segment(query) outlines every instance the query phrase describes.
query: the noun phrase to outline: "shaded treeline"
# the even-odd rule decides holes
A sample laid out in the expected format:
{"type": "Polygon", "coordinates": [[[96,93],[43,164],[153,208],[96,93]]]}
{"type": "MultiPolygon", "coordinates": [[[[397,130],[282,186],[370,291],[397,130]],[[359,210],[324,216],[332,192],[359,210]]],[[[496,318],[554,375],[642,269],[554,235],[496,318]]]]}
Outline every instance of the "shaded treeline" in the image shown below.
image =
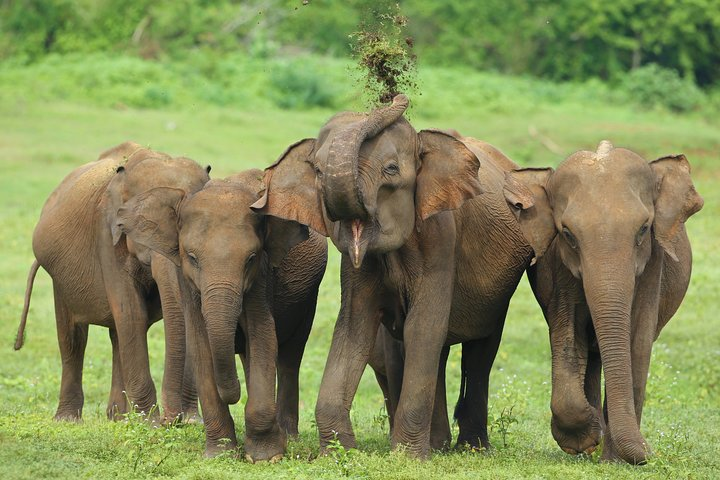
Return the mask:
{"type": "MultiPolygon", "coordinates": [[[[528,0],[484,0],[476,3],[463,0],[414,0],[399,3],[403,14],[408,17],[408,34],[413,37],[420,63],[440,65],[460,65],[512,74],[529,74],[558,80],[615,79],[632,70],[652,63],[674,71],[702,86],[711,86],[720,76],[720,3],[715,0],[528,0]]],[[[386,0],[215,0],[1,0],[0,5],[0,58],[14,57],[31,62],[49,53],[116,51],[151,58],[183,56],[190,49],[204,49],[220,53],[241,51],[254,56],[269,56],[289,49],[344,56],[350,52],[349,37],[362,21],[371,22],[378,12],[392,8],[397,2],[386,0]]]]}

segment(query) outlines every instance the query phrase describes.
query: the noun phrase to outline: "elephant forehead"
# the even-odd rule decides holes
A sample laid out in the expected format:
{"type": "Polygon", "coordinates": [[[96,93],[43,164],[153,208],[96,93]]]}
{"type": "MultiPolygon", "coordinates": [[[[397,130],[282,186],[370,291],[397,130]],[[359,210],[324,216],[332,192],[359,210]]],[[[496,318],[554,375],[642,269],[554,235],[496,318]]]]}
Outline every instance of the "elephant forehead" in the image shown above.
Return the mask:
{"type": "Polygon", "coordinates": [[[212,188],[204,189],[189,197],[182,209],[183,217],[189,219],[194,217],[205,218],[218,222],[247,223],[255,224],[259,221],[256,214],[250,209],[250,205],[256,200],[256,195],[240,189],[230,188],[212,188]]]}
{"type": "Polygon", "coordinates": [[[653,176],[649,165],[638,155],[628,150],[617,148],[602,156],[598,156],[595,152],[581,151],[574,154],[559,165],[549,184],[550,188],[557,193],[562,190],[571,191],[581,188],[588,193],[597,191],[606,195],[610,193],[618,193],[628,189],[636,191],[645,189],[653,184],[653,176]]]}
{"type": "Polygon", "coordinates": [[[206,171],[200,165],[187,159],[177,160],[169,158],[150,158],[127,169],[127,180],[125,186],[126,194],[133,195],[158,187],[178,188],[188,192],[198,191],[208,179],[206,171]]]}

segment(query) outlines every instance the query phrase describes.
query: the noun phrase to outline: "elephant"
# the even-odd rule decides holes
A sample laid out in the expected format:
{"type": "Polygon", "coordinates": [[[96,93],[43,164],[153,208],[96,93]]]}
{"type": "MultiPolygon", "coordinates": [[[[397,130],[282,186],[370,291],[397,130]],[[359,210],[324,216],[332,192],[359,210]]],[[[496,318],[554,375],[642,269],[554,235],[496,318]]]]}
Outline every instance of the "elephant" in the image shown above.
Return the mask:
{"type": "Polygon", "coordinates": [[[505,193],[538,260],[528,273],[531,285],[549,326],[552,355],[551,431],[559,446],[568,453],[592,452],[603,438],[602,460],[623,460],[632,464],[644,463],[651,451],[640,430],[652,345],[661,331],[680,306],[688,287],[691,271],[691,249],[684,222],[703,207],[703,199],[695,190],[690,175],[690,165],[684,155],[667,156],[649,163],[636,153],[602,140],[595,152],[579,151],[568,157],[555,169],[523,169],[509,173],[505,193]],[[605,379],[604,406],[601,406],[601,369],[605,379]]]}
{"type": "Polygon", "coordinates": [[[284,453],[287,435],[298,435],[298,371],[315,313],[318,291],[327,264],[327,240],[299,223],[256,214],[249,207],[264,189],[262,170],[249,170],[221,180],[212,180],[194,195],[175,188],[154,188],[132,199],[120,209],[117,225],[130,239],[169,259],[180,271],[183,302],[187,317],[189,351],[197,370],[198,388],[206,431],[206,457],[237,446],[233,420],[228,408],[241,398],[234,353],[239,353],[243,361],[248,395],[245,411],[245,453],[251,461],[275,460],[284,453]],[[277,406],[275,398],[276,367],[278,383],[277,406]],[[222,444],[221,439],[230,439],[230,443],[222,444]]]}
{"type": "MultiPolygon", "coordinates": [[[[404,347],[403,342],[392,337],[387,328],[379,326],[375,343],[368,359],[368,364],[372,369],[383,394],[386,413],[392,437],[394,420],[399,400],[403,376],[404,362],[404,347]]],[[[445,379],[446,362],[449,355],[449,345],[442,349],[438,370],[438,376],[430,430],[430,446],[432,450],[445,450],[450,444],[452,439],[447,414],[445,379]]],[[[464,396],[462,392],[458,403],[464,401],[464,396]]]]}
{"type": "Polygon", "coordinates": [[[81,419],[84,397],[82,386],[83,359],[90,324],[108,327],[112,346],[112,385],[107,408],[107,418],[116,419],[128,412],[128,401],[139,411],[157,417],[155,388],[150,374],[146,333],[150,325],[161,318],[165,320],[166,357],[162,391],[162,402],[165,422],[171,422],[182,414],[189,418],[197,414],[197,396],[191,372],[185,361],[185,328],[174,265],[163,257],[127,239],[115,226],[117,211],[129,197],[156,186],[169,186],[191,192],[200,189],[208,180],[210,167],[204,168],[188,158],[171,156],[145,148],[135,143],[125,142],[101,154],[98,159],[73,170],[50,195],[43,208],[33,235],[33,250],[36,259],[31,269],[25,301],[26,307],[22,317],[15,349],[22,347],[33,278],[41,265],[52,278],[58,339],[62,362],[62,375],[59,402],[54,419],[76,421],[81,419]]]}
{"type": "Polygon", "coordinates": [[[451,131],[425,130],[417,133],[403,115],[410,100],[400,93],[391,104],[366,113],[344,112],[335,115],[322,127],[317,138],[305,139],[291,146],[287,154],[265,172],[266,193],[251,207],[260,213],[302,223],[329,237],[341,254],[341,304],[316,404],[316,420],[322,449],[336,438],[348,449],[357,445],[348,413],[361,375],[373,349],[380,322],[396,338],[404,341],[405,357],[400,393],[393,421],[392,446],[404,445],[408,454],[425,459],[431,452],[430,431],[440,361],[445,347],[461,342],[473,347],[472,356],[475,368],[469,369],[465,404],[479,407],[460,410],[458,443],[487,446],[487,397],[489,372],[498,347],[509,301],[533,253],[503,195],[504,175],[513,162],[495,160],[503,154],[487,144],[456,138],[451,131]]]}

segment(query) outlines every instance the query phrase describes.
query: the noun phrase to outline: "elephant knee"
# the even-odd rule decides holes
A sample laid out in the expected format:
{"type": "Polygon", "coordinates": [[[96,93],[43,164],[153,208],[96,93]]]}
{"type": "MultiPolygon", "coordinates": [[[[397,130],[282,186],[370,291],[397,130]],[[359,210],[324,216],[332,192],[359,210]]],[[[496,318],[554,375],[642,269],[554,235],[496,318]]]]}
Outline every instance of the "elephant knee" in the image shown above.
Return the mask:
{"type": "Polygon", "coordinates": [[[277,426],[276,409],[272,406],[267,406],[253,405],[248,403],[245,410],[245,421],[247,431],[256,434],[269,432],[275,430],[277,426]]]}

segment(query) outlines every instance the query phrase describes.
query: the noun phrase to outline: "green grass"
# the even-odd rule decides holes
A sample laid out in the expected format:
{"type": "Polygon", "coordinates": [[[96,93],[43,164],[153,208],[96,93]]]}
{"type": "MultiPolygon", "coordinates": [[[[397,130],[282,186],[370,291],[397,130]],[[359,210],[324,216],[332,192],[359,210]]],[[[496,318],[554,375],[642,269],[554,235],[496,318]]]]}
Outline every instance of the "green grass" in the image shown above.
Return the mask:
{"type": "MultiPolygon", "coordinates": [[[[369,370],[363,378],[351,412],[360,449],[316,458],[319,448],[313,421],[314,404],[339,304],[339,257],[333,252],[320,295],[317,315],[302,367],[300,439],[289,443],[287,457],[277,465],[252,465],[232,457],[201,459],[205,436],[200,425],[156,430],[135,419],[111,424],[103,418],[110,385],[111,349],[105,329],[91,327],[84,372],[85,408],[82,424],[59,424],[52,421],[59,389],[60,367],[49,277],[42,271],[36,280],[24,349],[12,351],[29,266],[32,261],[31,234],[46,196],[72,168],[95,158],[100,151],[128,139],[213,166],[212,176],[221,177],[245,168],[267,166],[292,141],[316,134],[333,109],[279,110],[269,98],[236,92],[237,98],[252,97],[246,105],[235,99],[225,104],[201,100],[191,85],[160,110],[128,107],[116,82],[105,93],[90,87],[76,87],[63,76],[69,69],[89,66],[62,66],[58,60],[57,82],[50,73],[38,81],[32,70],[11,69],[0,75],[0,242],[0,403],[0,477],[5,478],[107,478],[111,477],[250,478],[502,478],[713,478],[720,469],[716,446],[720,444],[720,332],[714,323],[720,291],[720,275],[714,263],[720,232],[720,122],[717,115],[704,112],[683,116],[608,102],[606,92],[595,98],[589,87],[562,86],[473,72],[437,69],[421,72],[422,95],[410,114],[415,127],[449,127],[493,143],[523,165],[556,165],[564,156],[580,148],[593,148],[603,137],[651,158],[684,151],[692,164],[696,186],[706,201],[704,210],[687,222],[695,254],[694,276],[685,303],[655,344],[642,429],[656,455],[643,467],[597,463],[597,458],[572,458],[561,451],[550,436],[550,364],[547,327],[524,279],[513,301],[491,379],[491,417],[510,407],[519,422],[510,426],[505,448],[499,430],[490,433],[495,449],[489,453],[438,453],[425,463],[389,451],[386,426],[382,422],[382,396],[369,370]],[[553,153],[527,132],[533,127],[557,146],[553,153]],[[68,90],[53,93],[53,84],[66,85],[68,90]]],[[[327,74],[337,89],[337,108],[356,108],[354,84],[343,78],[344,65],[329,65],[327,74]]],[[[159,387],[163,352],[162,324],[150,329],[151,370],[159,387]]],[[[459,348],[453,348],[448,365],[448,395],[451,408],[458,390],[459,348]]],[[[241,437],[243,399],[232,410],[241,437]]],[[[123,69],[125,64],[107,63],[102,68],[123,69]]],[[[178,86],[178,79],[170,75],[167,82],[178,86]]]]}

